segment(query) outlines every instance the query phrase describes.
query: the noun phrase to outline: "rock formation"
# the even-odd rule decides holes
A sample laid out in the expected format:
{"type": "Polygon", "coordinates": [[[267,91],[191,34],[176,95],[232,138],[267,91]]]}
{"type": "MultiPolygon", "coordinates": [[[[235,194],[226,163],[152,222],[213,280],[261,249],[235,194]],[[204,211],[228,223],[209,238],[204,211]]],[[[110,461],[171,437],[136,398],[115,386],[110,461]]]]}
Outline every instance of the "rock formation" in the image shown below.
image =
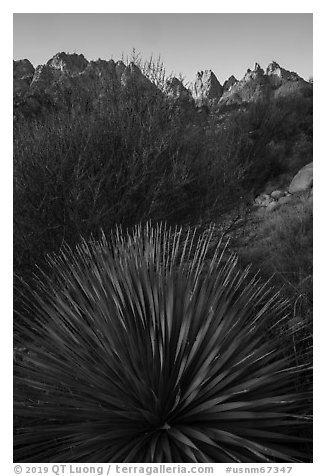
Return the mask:
{"type": "Polygon", "coordinates": [[[244,82],[248,82],[250,81],[259,79],[263,77],[264,75],[264,71],[257,62],[255,65],[254,70],[248,69],[242,81],[244,82]]]}
{"type": "Polygon", "coordinates": [[[223,85],[223,92],[228,91],[232,90],[231,89],[238,81],[235,77],[234,75],[231,75],[228,80],[225,81],[223,85]]]}
{"type": "Polygon", "coordinates": [[[44,65],[40,65],[34,70],[33,66],[26,60],[14,62],[14,104],[17,110],[21,109],[33,114],[53,108],[67,110],[74,108],[77,113],[81,106],[93,107],[101,102],[115,98],[122,89],[126,90],[132,88],[135,93],[136,89],[140,94],[159,94],[158,89],[149,79],[145,77],[137,66],[133,63],[126,65],[121,61],[115,62],[111,60],[107,61],[99,59],[95,61],[89,61],[82,55],[62,53],[57,54],[44,65]]]}
{"type": "Polygon", "coordinates": [[[47,62],[47,66],[48,66],[52,69],[56,69],[64,73],[68,74],[72,76],[83,72],[89,64],[85,57],[81,54],[67,54],[63,52],[57,54],[47,62]]]}
{"type": "Polygon", "coordinates": [[[27,92],[32,81],[35,69],[28,59],[22,59],[24,60],[13,61],[13,89],[14,99],[19,99],[23,97],[27,92]]]}
{"type": "Polygon", "coordinates": [[[268,212],[274,211],[282,205],[292,202],[292,197],[296,194],[300,194],[303,192],[309,192],[308,198],[312,200],[313,172],[313,162],[306,165],[300,169],[298,173],[294,176],[287,190],[275,190],[269,194],[264,193],[257,196],[254,201],[254,205],[268,212]]]}
{"type": "Polygon", "coordinates": [[[34,74],[35,69],[34,68],[30,61],[26,59],[22,59],[24,60],[13,61],[13,79],[16,80],[23,79],[29,81],[30,83],[32,79],[34,74]]]}
{"type": "Polygon", "coordinates": [[[201,106],[205,104],[217,104],[223,93],[223,88],[216,77],[214,73],[210,70],[206,70],[197,73],[195,80],[191,85],[190,90],[197,106],[201,106]]]}
{"type": "Polygon", "coordinates": [[[311,189],[313,185],[313,162],[311,162],[300,169],[298,173],[293,178],[289,187],[289,191],[291,194],[301,192],[307,191],[311,189]]]}
{"type": "Polygon", "coordinates": [[[249,69],[247,71],[243,78],[239,81],[233,82],[233,85],[227,89],[225,88],[222,96],[219,102],[226,104],[240,104],[244,102],[254,102],[260,99],[262,99],[267,95],[268,89],[268,82],[263,70],[257,62],[253,70],[249,69]]]}
{"type": "Polygon", "coordinates": [[[268,79],[270,87],[274,90],[274,97],[286,96],[290,94],[301,94],[312,93],[312,85],[301,78],[297,73],[289,71],[283,68],[277,63],[274,61],[268,65],[266,69],[266,75],[268,79]]]}
{"type": "Polygon", "coordinates": [[[266,71],[266,75],[270,77],[273,81],[274,79],[274,84],[280,84],[281,82],[288,81],[298,81],[303,79],[299,77],[297,73],[288,71],[281,67],[280,66],[277,62],[273,61],[267,66],[266,71]]]}
{"type": "Polygon", "coordinates": [[[174,77],[170,78],[166,81],[165,92],[169,98],[170,97],[174,99],[191,100],[192,97],[190,92],[177,77],[174,77]]]}
{"type": "Polygon", "coordinates": [[[266,67],[266,73],[257,62],[253,70],[249,69],[240,81],[232,80],[230,83],[226,82],[223,87],[224,92],[219,102],[221,104],[240,104],[244,102],[254,102],[268,97],[273,98],[290,94],[299,94],[312,92],[312,85],[302,79],[297,73],[291,72],[279,66],[274,60],[266,67]]]}
{"type": "MultiPolygon", "coordinates": [[[[129,89],[142,95],[155,94],[161,94],[160,90],[145,76],[136,64],[132,63],[126,65],[122,61],[106,60],[89,61],[81,54],[69,54],[62,52],[55,55],[45,64],[34,67],[27,59],[14,61],[14,106],[16,112],[37,113],[51,109],[68,109],[80,107],[80,101],[92,107],[102,101],[109,101],[110,97],[116,98],[119,91],[129,89]]],[[[187,89],[180,80],[174,77],[167,80],[163,93],[183,107],[195,103],[198,108],[216,106],[232,105],[236,107],[251,102],[266,98],[272,99],[282,95],[302,93],[312,95],[312,85],[301,78],[296,73],[288,71],[274,61],[267,66],[266,73],[257,62],[253,70],[248,69],[243,78],[238,81],[233,75],[221,85],[212,70],[207,70],[198,72],[194,81],[187,89]]]]}

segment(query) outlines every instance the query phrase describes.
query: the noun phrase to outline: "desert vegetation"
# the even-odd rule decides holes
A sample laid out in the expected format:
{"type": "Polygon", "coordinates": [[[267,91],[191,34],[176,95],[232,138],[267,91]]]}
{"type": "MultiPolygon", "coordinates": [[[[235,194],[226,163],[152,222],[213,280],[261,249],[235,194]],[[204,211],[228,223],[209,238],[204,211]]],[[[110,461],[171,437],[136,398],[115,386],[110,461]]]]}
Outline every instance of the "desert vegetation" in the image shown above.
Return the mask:
{"type": "MultiPolygon", "coordinates": [[[[16,378],[16,414],[22,417],[24,424],[16,436],[16,458],[20,461],[60,461],[189,462],[300,461],[304,453],[297,448],[304,440],[299,430],[309,422],[305,402],[310,395],[303,390],[292,393],[305,367],[295,365],[290,336],[295,334],[294,326],[281,335],[274,331],[285,326],[289,311],[288,304],[257,279],[248,279],[248,271],[239,271],[236,256],[227,253],[225,245],[213,241],[213,227],[197,237],[195,231],[148,226],[136,228],[126,239],[118,229],[109,244],[106,239],[90,244],[83,242],[74,253],[66,247],[59,255],[51,260],[52,276],[47,278],[43,275],[38,283],[44,295],[34,294],[34,330],[27,333],[30,339],[29,353],[24,356],[25,365],[18,367],[16,378]]],[[[20,324],[24,333],[29,323],[26,317],[20,324]]]]}
{"type": "Polygon", "coordinates": [[[107,90],[103,101],[77,90],[68,96],[66,109],[17,115],[14,125],[14,231],[15,313],[14,324],[16,392],[15,459],[21,461],[225,462],[306,461],[311,460],[311,417],[312,275],[312,203],[301,195],[292,206],[283,207],[254,226],[246,213],[254,198],[269,181],[289,181],[295,169],[312,160],[312,102],[309,94],[245,104],[241,108],[227,107],[197,108],[194,104],[168,98],[163,92],[167,77],[162,63],[134,58],[144,75],[159,87],[153,93],[132,82],[120,92],[107,90]],[[238,238],[236,219],[233,227],[220,232],[223,221],[240,216],[245,221],[247,242],[238,238]],[[230,239],[227,249],[218,241],[230,239]],[[39,431],[31,437],[36,424],[39,431]]]}

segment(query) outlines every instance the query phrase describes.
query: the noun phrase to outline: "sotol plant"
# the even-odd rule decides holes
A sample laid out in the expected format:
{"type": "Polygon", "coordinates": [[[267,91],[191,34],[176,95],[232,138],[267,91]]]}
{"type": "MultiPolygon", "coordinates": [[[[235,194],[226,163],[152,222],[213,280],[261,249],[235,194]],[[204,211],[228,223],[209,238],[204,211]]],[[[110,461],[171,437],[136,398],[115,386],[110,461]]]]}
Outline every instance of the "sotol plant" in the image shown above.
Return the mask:
{"type": "Polygon", "coordinates": [[[82,243],[74,252],[67,248],[60,254],[51,258],[52,277],[40,276],[38,292],[33,291],[33,322],[22,316],[19,325],[27,350],[15,369],[15,461],[26,462],[285,462],[305,461],[303,438],[310,420],[305,414],[307,393],[297,389],[298,377],[303,368],[295,364],[290,348],[285,347],[275,331],[287,317],[287,306],[256,278],[250,279],[247,271],[239,271],[236,258],[221,243],[214,244],[212,227],[203,234],[193,231],[146,225],[125,236],[118,230],[109,245],[104,236],[100,242],[82,243]]]}

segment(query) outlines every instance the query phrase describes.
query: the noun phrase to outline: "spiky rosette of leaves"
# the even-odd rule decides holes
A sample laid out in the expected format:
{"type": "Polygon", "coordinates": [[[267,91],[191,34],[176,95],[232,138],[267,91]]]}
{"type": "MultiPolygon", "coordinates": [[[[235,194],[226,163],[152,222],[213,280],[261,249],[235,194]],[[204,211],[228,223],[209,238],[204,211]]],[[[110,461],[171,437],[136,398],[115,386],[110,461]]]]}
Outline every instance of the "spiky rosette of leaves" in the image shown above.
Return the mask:
{"type": "Polygon", "coordinates": [[[29,341],[28,349],[15,370],[15,414],[19,422],[15,437],[15,461],[31,462],[235,462],[302,461],[305,457],[297,447],[301,440],[302,428],[310,422],[303,409],[308,393],[296,389],[298,373],[303,369],[295,364],[290,349],[284,347],[271,329],[287,318],[287,305],[256,277],[250,278],[247,270],[239,271],[236,258],[221,242],[213,243],[213,228],[201,234],[194,231],[147,225],[135,228],[131,234],[125,235],[118,230],[109,245],[104,236],[100,242],[83,243],[73,251],[67,248],[51,259],[52,277],[40,276],[38,292],[33,292],[33,325],[22,318],[21,331],[29,341]]]}

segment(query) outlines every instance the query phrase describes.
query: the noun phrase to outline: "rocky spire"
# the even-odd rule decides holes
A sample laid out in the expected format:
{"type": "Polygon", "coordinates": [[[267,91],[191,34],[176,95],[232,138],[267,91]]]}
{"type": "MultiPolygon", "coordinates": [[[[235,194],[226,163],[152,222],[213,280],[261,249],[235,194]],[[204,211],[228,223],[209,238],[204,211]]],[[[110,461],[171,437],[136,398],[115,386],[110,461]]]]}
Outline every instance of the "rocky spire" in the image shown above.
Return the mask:
{"type": "Polygon", "coordinates": [[[177,77],[173,77],[169,78],[166,82],[165,89],[166,94],[170,97],[174,99],[189,99],[191,98],[191,94],[190,92],[177,77]]]}
{"type": "Polygon", "coordinates": [[[267,67],[266,69],[266,73],[267,75],[276,74],[281,70],[280,66],[276,61],[272,61],[267,67]]]}
{"type": "Polygon", "coordinates": [[[228,80],[225,81],[223,85],[223,91],[227,91],[231,89],[233,86],[233,85],[237,83],[238,81],[235,77],[234,75],[231,75],[228,80]]]}
{"type": "Polygon", "coordinates": [[[266,75],[272,78],[274,82],[277,81],[279,82],[284,81],[295,81],[302,80],[298,74],[294,72],[289,71],[281,67],[276,61],[273,61],[267,66],[266,71],[266,75]]]}
{"type": "Polygon", "coordinates": [[[223,89],[221,85],[212,70],[205,70],[197,73],[195,80],[190,87],[192,95],[197,105],[201,106],[206,102],[217,102],[222,95],[223,89]]]}
{"type": "Polygon", "coordinates": [[[79,103],[88,105],[111,100],[119,92],[138,92],[142,95],[165,94],[170,98],[183,105],[187,103],[198,106],[227,105],[254,102],[269,95],[286,95],[295,92],[307,91],[313,87],[295,73],[285,70],[274,60],[266,67],[266,73],[256,62],[253,70],[249,69],[242,79],[238,80],[232,75],[222,86],[211,69],[198,72],[194,81],[187,89],[179,79],[172,77],[166,82],[164,90],[156,86],[141,70],[135,63],[125,64],[121,61],[105,60],[88,61],[82,54],[69,54],[62,52],[55,55],[45,64],[38,66],[35,70],[32,64],[26,59],[13,62],[14,89],[14,105],[29,103],[28,107],[39,102],[39,109],[44,106],[44,111],[47,107],[64,108],[77,108],[79,103]]]}
{"type": "Polygon", "coordinates": [[[264,71],[257,62],[256,64],[255,62],[255,66],[253,70],[249,69],[248,68],[247,72],[244,77],[243,80],[246,81],[254,80],[263,76],[264,75],[264,71]]]}
{"type": "Polygon", "coordinates": [[[264,71],[259,64],[259,63],[255,62],[257,63],[255,63],[254,72],[261,74],[264,74],[264,71]]]}

